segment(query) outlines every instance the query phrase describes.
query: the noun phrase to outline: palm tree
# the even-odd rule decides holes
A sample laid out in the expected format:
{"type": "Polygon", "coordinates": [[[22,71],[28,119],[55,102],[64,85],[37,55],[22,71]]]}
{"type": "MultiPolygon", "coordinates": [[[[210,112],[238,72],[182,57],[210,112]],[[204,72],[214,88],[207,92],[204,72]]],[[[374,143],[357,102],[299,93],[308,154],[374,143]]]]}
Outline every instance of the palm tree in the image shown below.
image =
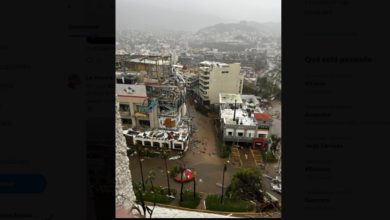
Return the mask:
{"type": "Polygon", "coordinates": [[[138,146],[140,145],[135,145],[135,148],[137,155],[140,167],[141,174],[142,186],[143,191],[145,191],[145,186],[143,172],[142,164],[143,158],[142,160],[141,155],[143,152],[142,147],[138,146]]]}
{"type": "Polygon", "coordinates": [[[196,171],[193,171],[193,198],[195,202],[196,199],[196,171]]]}
{"type": "Polygon", "coordinates": [[[155,177],[155,172],[152,170],[149,171],[148,180],[149,180],[151,184],[152,190],[154,193],[154,188],[153,181],[155,177]]]}
{"type": "Polygon", "coordinates": [[[223,172],[222,185],[221,201],[220,200],[221,204],[223,202],[224,188],[224,177],[227,167],[225,162],[223,169],[223,172]]]}
{"type": "Polygon", "coordinates": [[[278,149],[277,148],[281,141],[281,137],[279,137],[275,135],[271,135],[271,137],[270,137],[272,141],[271,147],[271,151],[274,152],[278,149]]]}
{"type": "Polygon", "coordinates": [[[183,175],[185,168],[184,164],[181,164],[180,166],[181,182],[181,186],[180,199],[181,203],[183,200],[183,185],[184,187],[183,179],[183,175]]]}
{"type": "Polygon", "coordinates": [[[167,165],[167,159],[169,154],[168,153],[163,147],[161,150],[161,156],[164,162],[165,167],[165,171],[167,179],[168,191],[168,195],[171,195],[170,187],[169,174],[169,173],[167,165]]]}

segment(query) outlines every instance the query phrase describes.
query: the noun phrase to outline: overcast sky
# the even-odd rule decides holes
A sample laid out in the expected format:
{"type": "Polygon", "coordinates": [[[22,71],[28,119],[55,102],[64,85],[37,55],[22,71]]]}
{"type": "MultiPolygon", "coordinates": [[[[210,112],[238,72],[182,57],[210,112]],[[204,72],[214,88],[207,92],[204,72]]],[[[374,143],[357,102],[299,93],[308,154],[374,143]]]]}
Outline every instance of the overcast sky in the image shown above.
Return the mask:
{"type": "Polygon", "coordinates": [[[281,0],[117,0],[116,5],[117,9],[124,2],[130,3],[131,2],[153,5],[162,8],[168,8],[176,10],[200,13],[213,15],[225,20],[238,21],[244,20],[262,22],[281,22],[281,0]]]}

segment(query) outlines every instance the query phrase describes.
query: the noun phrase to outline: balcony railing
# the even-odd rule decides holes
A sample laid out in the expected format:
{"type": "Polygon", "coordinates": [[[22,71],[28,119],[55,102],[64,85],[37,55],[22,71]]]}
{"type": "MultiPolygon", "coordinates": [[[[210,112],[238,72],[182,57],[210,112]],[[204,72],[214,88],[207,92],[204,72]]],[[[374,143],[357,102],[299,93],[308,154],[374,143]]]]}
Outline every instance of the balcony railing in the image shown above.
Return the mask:
{"type": "Polygon", "coordinates": [[[131,116],[131,113],[127,111],[121,111],[119,112],[122,117],[125,116],[131,116]]]}
{"type": "Polygon", "coordinates": [[[207,87],[201,86],[199,86],[199,89],[203,91],[207,91],[209,89],[208,85],[207,87]]]}
{"type": "Polygon", "coordinates": [[[200,97],[204,100],[209,100],[209,99],[208,95],[206,95],[201,92],[199,92],[200,97]]]}
{"type": "Polygon", "coordinates": [[[209,82],[207,81],[199,81],[199,84],[203,86],[208,86],[209,84],[209,82]]]}

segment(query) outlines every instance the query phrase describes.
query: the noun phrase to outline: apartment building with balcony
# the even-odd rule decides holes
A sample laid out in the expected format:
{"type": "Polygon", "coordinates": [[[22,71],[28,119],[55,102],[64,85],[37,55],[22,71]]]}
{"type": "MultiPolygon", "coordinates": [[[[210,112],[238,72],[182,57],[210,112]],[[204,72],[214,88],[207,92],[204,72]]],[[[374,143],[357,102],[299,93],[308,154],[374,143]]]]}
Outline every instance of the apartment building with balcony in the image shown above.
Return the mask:
{"type": "Polygon", "coordinates": [[[210,107],[216,109],[218,108],[219,100],[219,93],[227,93],[242,94],[244,75],[240,71],[240,63],[235,63],[229,64],[216,62],[204,61],[200,63],[200,72],[198,84],[197,94],[202,104],[210,107]]]}
{"type": "Polygon", "coordinates": [[[126,84],[116,84],[116,92],[119,103],[119,111],[122,122],[123,128],[124,130],[129,128],[148,129],[158,128],[157,107],[157,100],[152,99],[147,97],[146,89],[146,85],[126,84]]]}

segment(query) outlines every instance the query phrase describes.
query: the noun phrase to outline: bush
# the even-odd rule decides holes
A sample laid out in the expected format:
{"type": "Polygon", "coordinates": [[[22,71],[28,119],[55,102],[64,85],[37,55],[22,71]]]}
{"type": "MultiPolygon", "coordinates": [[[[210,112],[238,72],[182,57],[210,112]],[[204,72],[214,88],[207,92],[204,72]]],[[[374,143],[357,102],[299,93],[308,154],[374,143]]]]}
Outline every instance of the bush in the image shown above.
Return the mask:
{"type": "Polygon", "coordinates": [[[239,200],[231,199],[224,197],[222,205],[220,202],[220,195],[208,195],[206,199],[206,206],[207,210],[220,211],[242,212],[244,212],[252,210],[253,206],[250,202],[242,200],[239,200]]]}
{"type": "Polygon", "coordinates": [[[159,157],[160,155],[160,153],[156,151],[151,150],[147,150],[146,153],[146,155],[144,156],[154,158],[155,157],[159,157]]]}
{"type": "Polygon", "coordinates": [[[201,200],[200,197],[199,193],[196,192],[195,200],[194,201],[193,192],[189,191],[185,192],[183,192],[183,201],[178,204],[182,207],[183,207],[195,209],[199,204],[200,200],[201,200]]]}
{"type": "MultiPolygon", "coordinates": [[[[145,187],[145,191],[143,194],[143,200],[146,201],[153,202],[155,201],[156,203],[167,204],[173,201],[174,199],[175,198],[167,197],[168,193],[168,189],[159,186],[155,186],[154,188],[154,192],[153,193],[151,185],[146,185],[145,187]]],[[[140,201],[140,190],[136,189],[134,189],[137,201],[140,201]]],[[[176,190],[171,188],[171,193],[174,197],[176,194],[176,190]]],[[[139,188],[142,189],[142,187],[139,188]]]]}
{"type": "Polygon", "coordinates": [[[225,158],[228,157],[231,152],[231,146],[226,145],[223,143],[219,143],[219,155],[221,158],[225,158]]]}
{"type": "Polygon", "coordinates": [[[266,158],[267,162],[268,162],[272,163],[277,162],[277,158],[275,157],[273,153],[269,152],[266,154],[266,158]]]}
{"type": "Polygon", "coordinates": [[[169,172],[170,177],[173,177],[171,178],[175,177],[175,175],[179,172],[179,168],[177,165],[175,166],[174,167],[170,169],[170,174],[169,172]]]}
{"type": "Polygon", "coordinates": [[[234,174],[230,184],[226,190],[226,195],[230,198],[242,200],[261,200],[262,198],[261,192],[262,186],[262,180],[260,171],[254,168],[242,168],[234,174]]]}

